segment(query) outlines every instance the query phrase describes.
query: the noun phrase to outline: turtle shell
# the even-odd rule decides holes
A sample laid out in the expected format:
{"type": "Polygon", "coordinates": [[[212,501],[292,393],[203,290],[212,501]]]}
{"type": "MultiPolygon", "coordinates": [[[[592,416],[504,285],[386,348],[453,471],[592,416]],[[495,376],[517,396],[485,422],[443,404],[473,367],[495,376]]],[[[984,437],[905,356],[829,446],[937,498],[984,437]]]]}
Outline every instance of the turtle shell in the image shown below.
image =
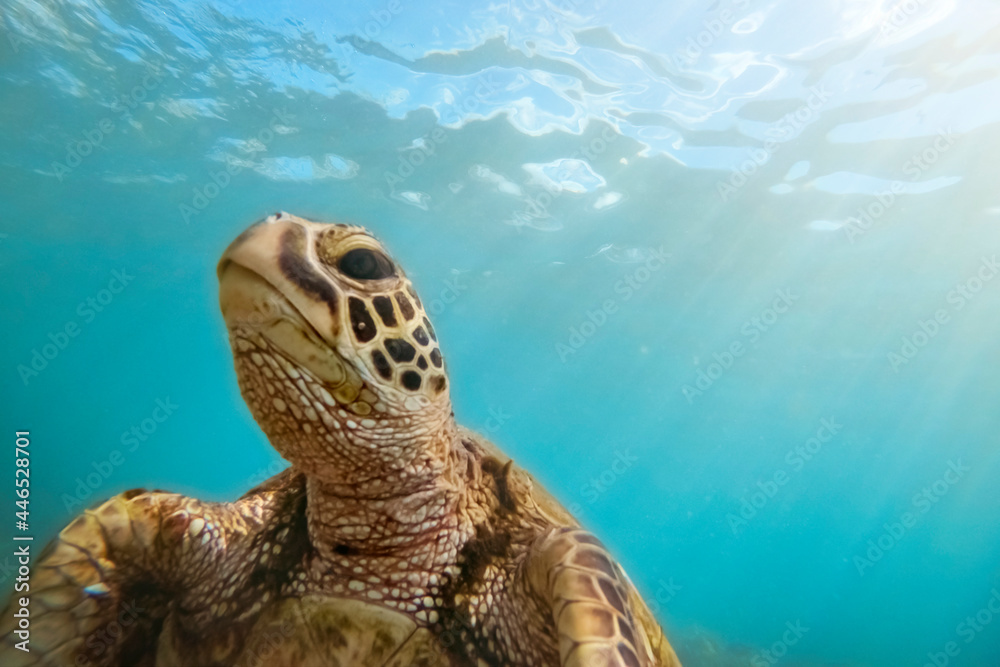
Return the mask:
{"type": "Polygon", "coordinates": [[[414,620],[405,614],[363,601],[319,595],[307,595],[300,598],[281,598],[264,608],[243,642],[225,642],[216,634],[201,641],[187,637],[182,640],[169,621],[165,625],[156,659],[156,666],[221,665],[244,667],[448,667],[452,664],[445,646],[426,629],[418,627],[414,620]]]}

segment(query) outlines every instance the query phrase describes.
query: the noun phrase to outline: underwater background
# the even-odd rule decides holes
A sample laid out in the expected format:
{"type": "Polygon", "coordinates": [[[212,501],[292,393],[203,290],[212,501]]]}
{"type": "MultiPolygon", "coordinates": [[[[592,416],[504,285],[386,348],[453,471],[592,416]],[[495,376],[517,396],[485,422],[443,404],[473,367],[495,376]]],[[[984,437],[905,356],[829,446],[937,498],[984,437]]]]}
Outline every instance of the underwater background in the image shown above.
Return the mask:
{"type": "MultiPolygon", "coordinates": [[[[793,0],[368,2],[4,0],[0,44],[0,310],[3,314],[0,378],[11,513],[0,540],[14,535],[13,431],[31,430],[31,533],[44,542],[85,507],[128,488],[162,488],[216,500],[231,500],[285,465],[261,435],[239,396],[217,300],[215,264],[225,245],[249,224],[281,209],[313,219],[362,223],[384,241],[413,280],[442,339],[458,419],[491,438],[577,514],[615,552],[656,612],[685,665],[1000,665],[1000,263],[1000,4],[985,0],[793,0]]],[[[12,549],[0,549],[0,587],[9,592],[16,565],[12,549]]]]}

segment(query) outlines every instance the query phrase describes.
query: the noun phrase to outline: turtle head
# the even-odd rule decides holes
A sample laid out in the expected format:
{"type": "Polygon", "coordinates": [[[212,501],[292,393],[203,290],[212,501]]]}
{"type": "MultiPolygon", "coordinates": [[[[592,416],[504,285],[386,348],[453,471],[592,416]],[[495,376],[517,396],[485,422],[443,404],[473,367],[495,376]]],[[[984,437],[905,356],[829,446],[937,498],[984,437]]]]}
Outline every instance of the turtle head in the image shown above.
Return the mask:
{"type": "Polygon", "coordinates": [[[453,421],[446,374],[436,335],[408,278],[377,239],[359,226],[315,223],[286,213],[277,213],[245,230],[226,250],[218,266],[221,311],[228,327],[241,391],[256,420],[282,455],[305,472],[352,485],[385,474],[387,466],[409,468],[441,457],[453,421]]]}

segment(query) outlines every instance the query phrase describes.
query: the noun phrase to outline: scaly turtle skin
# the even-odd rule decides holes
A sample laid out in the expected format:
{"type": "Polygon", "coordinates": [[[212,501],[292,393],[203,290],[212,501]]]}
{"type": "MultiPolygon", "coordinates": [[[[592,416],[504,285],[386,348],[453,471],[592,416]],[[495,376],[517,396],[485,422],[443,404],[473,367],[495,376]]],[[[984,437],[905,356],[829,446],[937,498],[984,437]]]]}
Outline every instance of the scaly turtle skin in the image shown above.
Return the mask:
{"type": "Polygon", "coordinates": [[[679,662],[652,615],[605,547],[493,445],[454,423],[446,373],[436,336],[409,281],[379,243],[361,227],[310,222],[281,212],[245,231],[226,251],[218,267],[221,309],[229,330],[240,389],[256,421],[291,467],[233,503],[212,503],[165,492],[128,491],[83,514],[62,531],[33,567],[31,600],[30,652],[21,652],[12,603],[1,619],[0,665],[88,665],[294,667],[452,665],[597,667],[678,666],[679,662]]]}

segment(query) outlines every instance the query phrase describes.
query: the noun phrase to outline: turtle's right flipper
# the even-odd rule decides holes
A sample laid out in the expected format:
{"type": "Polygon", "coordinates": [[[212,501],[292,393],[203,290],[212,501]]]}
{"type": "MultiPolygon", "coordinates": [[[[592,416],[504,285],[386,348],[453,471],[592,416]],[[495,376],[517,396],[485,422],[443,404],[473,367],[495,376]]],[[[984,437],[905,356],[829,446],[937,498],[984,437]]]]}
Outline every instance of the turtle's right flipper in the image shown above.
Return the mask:
{"type": "Polygon", "coordinates": [[[564,528],[555,530],[539,539],[534,552],[527,562],[527,576],[534,591],[550,605],[558,637],[561,667],[681,667],[677,657],[621,567],[596,537],[581,529],[564,528]]]}
{"type": "Polygon", "coordinates": [[[168,601],[199,585],[199,579],[211,574],[213,562],[223,555],[225,539],[219,544],[222,527],[215,517],[231,513],[227,506],[204,503],[176,494],[136,490],[117,495],[94,510],[88,510],[61,531],[33,565],[28,591],[16,591],[0,621],[0,663],[7,667],[22,665],[152,665],[160,621],[166,613],[168,601]],[[14,616],[22,597],[29,598],[30,641],[22,643],[26,635],[18,633],[20,619],[14,616]]]}

